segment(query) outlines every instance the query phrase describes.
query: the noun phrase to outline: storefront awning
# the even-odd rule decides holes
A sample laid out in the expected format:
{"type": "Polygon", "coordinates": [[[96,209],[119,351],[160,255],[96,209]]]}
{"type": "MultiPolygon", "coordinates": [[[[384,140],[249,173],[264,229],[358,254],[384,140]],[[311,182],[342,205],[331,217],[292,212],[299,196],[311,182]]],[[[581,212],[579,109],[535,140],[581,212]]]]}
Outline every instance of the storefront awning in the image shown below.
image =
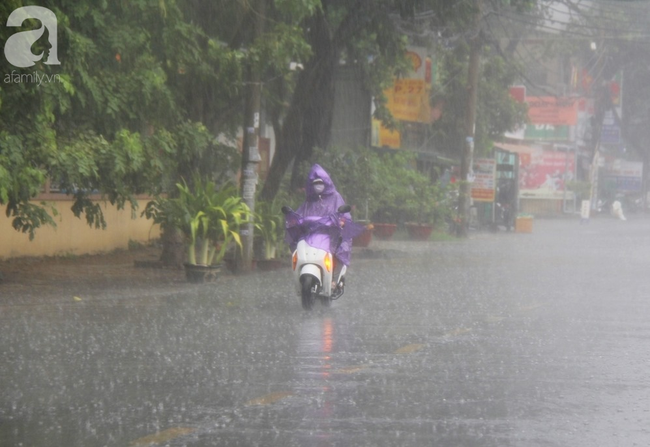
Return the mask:
{"type": "Polygon", "coordinates": [[[499,149],[519,154],[530,154],[533,152],[534,148],[526,145],[522,145],[509,143],[504,143],[498,142],[493,145],[499,149]]]}

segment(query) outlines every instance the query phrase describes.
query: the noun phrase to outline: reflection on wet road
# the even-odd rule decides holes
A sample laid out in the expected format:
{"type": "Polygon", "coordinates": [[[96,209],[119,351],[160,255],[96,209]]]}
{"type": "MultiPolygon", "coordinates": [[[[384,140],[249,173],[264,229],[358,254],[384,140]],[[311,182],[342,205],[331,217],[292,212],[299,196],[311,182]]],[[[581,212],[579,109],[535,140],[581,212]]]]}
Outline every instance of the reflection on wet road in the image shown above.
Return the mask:
{"type": "Polygon", "coordinates": [[[577,447],[650,445],[650,334],[649,265],[650,220],[634,219],[625,222],[603,219],[582,227],[573,221],[536,221],[534,234],[480,234],[468,241],[430,244],[386,243],[381,246],[391,257],[354,260],[345,295],[329,309],[318,306],[311,312],[304,312],[295,296],[288,271],[260,273],[246,278],[226,278],[216,286],[188,286],[187,293],[115,297],[108,290],[73,300],[30,306],[4,306],[0,319],[0,446],[307,446],[568,446],[577,447]]]}

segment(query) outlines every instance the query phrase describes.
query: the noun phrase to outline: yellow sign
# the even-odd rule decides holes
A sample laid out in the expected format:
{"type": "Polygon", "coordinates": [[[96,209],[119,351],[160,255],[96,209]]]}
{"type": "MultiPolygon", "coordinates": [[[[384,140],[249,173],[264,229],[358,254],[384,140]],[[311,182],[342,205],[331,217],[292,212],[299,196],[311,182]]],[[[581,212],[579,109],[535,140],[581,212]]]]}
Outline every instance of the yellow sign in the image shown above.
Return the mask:
{"type": "Polygon", "coordinates": [[[382,125],[381,121],[373,118],[372,123],[372,145],[376,147],[386,147],[396,149],[401,148],[401,135],[399,131],[395,130],[391,130],[382,125]]]}
{"type": "Polygon", "coordinates": [[[387,98],[387,106],[394,118],[402,121],[419,122],[431,122],[431,113],[429,104],[428,93],[425,81],[420,79],[395,79],[393,87],[384,92],[387,98]]]}
{"type": "Polygon", "coordinates": [[[423,60],[422,62],[422,58],[418,52],[416,51],[407,51],[406,53],[406,57],[410,59],[413,67],[413,72],[416,73],[419,71],[422,66],[423,60]]]}

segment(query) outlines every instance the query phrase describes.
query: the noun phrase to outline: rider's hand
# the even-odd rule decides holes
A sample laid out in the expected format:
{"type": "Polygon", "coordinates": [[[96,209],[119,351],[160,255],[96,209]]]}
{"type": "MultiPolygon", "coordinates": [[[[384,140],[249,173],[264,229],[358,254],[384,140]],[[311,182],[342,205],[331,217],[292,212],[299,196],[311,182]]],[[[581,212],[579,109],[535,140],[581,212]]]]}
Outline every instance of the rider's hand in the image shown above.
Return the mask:
{"type": "Polygon", "coordinates": [[[345,225],[345,219],[341,218],[340,221],[340,225],[342,229],[345,225]]]}

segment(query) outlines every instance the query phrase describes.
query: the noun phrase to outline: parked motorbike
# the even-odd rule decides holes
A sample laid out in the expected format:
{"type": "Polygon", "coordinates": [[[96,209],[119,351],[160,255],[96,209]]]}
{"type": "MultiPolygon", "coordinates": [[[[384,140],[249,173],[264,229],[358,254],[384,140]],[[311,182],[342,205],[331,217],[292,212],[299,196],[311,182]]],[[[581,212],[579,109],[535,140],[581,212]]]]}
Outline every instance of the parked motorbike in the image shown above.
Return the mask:
{"type": "Polygon", "coordinates": [[[608,214],[614,217],[620,218],[620,213],[633,213],[642,212],[643,208],[643,201],[641,197],[633,198],[622,194],[618,194],[612,199],[599,199],[596,204],[596,212],[600,214],[608,214]]]}
{"type": "Polygon", "coordinates": [[[285,215],[285,227],[293,249],[292,262],[296,289],[301,299],[302,307],[306,310],[312,310],[315,301],[319,299],[324,306],[328,306],[343,295],[345,287],[345,275],[348,267],[344,265],[338,270],[334,254],[343,240],[351,239],[365,230],[363,226],[343,216],[352,209],[348,204],[339,208],[336,213],[324,217],[316,216],[301,216],[286,206],[281,209],[285,215]],[[333,275],[336,270],[340,271],[333,283],[333,275]]]}
{"type": "Polygon", "coordinates": [[[508,203],[503,203],[495,202],[495,227],[497,230],[499,226],[504,226],[507,232],[514,228],[514,218],[511,205],[508,203]]]}

